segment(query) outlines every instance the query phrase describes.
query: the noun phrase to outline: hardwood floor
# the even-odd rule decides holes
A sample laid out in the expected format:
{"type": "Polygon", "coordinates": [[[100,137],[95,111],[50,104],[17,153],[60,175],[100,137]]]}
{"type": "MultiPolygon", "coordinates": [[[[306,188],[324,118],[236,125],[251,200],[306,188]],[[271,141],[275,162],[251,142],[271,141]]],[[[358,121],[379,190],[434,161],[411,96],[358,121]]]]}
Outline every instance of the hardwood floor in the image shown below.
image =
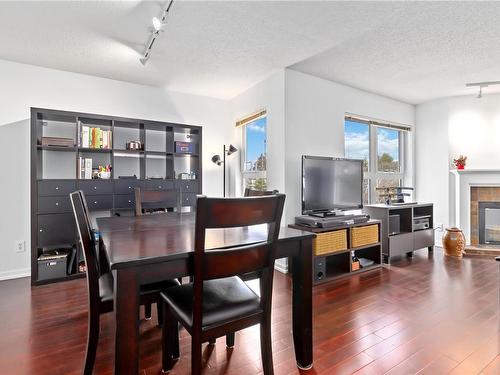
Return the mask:
{"type": "MultiPolygon", "coordinates": [[[[390,267],[315,287],[314,293],[314,368],[306,374],[461,374],[500,374],[499,293],[500,265],[491,258],[444,259],[440,250],[436,249],[434,256],[428,257],[426,251],[416,252],[413,259],[402,258],[394,261],[390,267]]],[[[86,338],[86,289],[84,279],[32,288],[27,278],[0,282],[0,374],[80,374],[83,363],[86,338]]],[[[235,348],[231,351],[226,350],[224,338],[219,339],[214,347],[204,345],[205,374],[260,374],[261,370],[258,326],[237,333],[235,348]]],[[[276,374],[297,374],[291,334],[290,281],[286,276],[276,273],[273,305],[273,353],[276,374]]],[[[141,323],[141,374],[160,374],[160,329],[155,326],[156,317],[151,321],[141,323]]],[[[113,338],[112,315],[102,316],[101,334],[95,370],[95,374],[111,374],[113,363],[113,338]]],[[[181,335],[181,358],[170,374],[190,374],[190,337],[183,331],[181,335]]]]}

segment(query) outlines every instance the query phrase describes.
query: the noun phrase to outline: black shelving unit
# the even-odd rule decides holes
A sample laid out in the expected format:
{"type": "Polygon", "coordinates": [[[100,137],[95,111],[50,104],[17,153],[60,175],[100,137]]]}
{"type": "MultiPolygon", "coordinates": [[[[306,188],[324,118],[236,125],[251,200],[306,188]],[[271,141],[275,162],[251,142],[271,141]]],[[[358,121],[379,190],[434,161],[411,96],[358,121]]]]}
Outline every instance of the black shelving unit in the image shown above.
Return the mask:
{"type": "Polygon", "coordinates": [[[69,197],[70,192],[80,189],[86,194],[91,216],[108,216],[118,213],[122,215],[132,215],[135,207],[134,187],[138,187],[151,190],[178,189],[181,195],[183,210],[189,211],[193,209],[197,195],[202,192],[201,177],[202,127],[190,125],[48,109],[31,108],[31,264],[32,286],[83,277],[84,273],[78,273],[78,261],[82,260],[81,249],[77,248],[77,234],[69,197]],[[39,255],[57,249],[61,250],[75,248],[77,252],[75,264],[65,275],[41,279],[38,273],[39,255]],[[112,137],[110,148],[81,147],[81,126],[96,127],[111,131],[112,137]],[[111,179],[80,179],[78,171],[78,157],[92,158],[93,169],[100,165],[112,164],[111,179]],[[42,136],[71,138],[74,142],[70,147],[42,145],[42,136]],[[195,151],[191,154],[175,154],[175,142],[191,142],[195,151]],[[126,150],[127,141],[141,141],[144,146],[144,150],[126,150]],[[119,178],[134,176],[136,178],[119,178]]]}
{"type": "Polygon", "coordinates": [[[337,226],[333,228],[315,228],[293,224],[288,226],[292,228],[312,232],[318,234],[340,231],[345,232],[346,246],[345,250],[336,250],[332,249],[331,252],[318,254],[313,244],[313,284],[318,284],[342,278],[377,269],[382,267],[382,249],[380,239],[380,221],[376,220],[369,220],[369,222],[337,226]],[[353,228],[360,228],[370,226],[377,226],[377,239],[365,245],[355,247],[352,240],[353,232],[353,228]],[[373,264],[369,266],[363,267],[357,270],[353,270],[352,257],[353,253],[358,258],[364,258],[372,260],[373,264]]]}

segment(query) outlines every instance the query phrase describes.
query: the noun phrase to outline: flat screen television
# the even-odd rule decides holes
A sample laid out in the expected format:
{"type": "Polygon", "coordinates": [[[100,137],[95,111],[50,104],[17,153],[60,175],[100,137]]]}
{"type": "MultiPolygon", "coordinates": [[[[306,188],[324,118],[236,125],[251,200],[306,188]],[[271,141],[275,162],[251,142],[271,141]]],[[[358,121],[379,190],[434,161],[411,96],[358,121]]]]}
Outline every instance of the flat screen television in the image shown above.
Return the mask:
{"type": "Polygon", "coordinates": [[[363,161],[359,160],[336,158],[330,157],[302,156],[302,214],[328,213],[332,212],[359,209],[363,207],[363,193],[362,189],[363,179],[363,161]]]}

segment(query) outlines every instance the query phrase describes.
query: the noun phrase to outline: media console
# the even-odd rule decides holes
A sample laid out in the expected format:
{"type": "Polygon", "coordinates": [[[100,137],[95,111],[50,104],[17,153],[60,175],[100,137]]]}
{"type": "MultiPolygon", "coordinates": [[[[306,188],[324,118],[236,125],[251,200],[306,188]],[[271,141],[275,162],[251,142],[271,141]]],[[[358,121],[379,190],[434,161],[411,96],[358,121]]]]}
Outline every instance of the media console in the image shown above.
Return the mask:
{"type": "Polygon", "coordinates": [[[429,252],[433,251],[434,244],[433,213],[433,204],[429,203],[419,203],[408,205],[387,205],[383,204],[369,205],[364,206],[363,211],[371,216],[370,217],[381,221],[381,235],[382,251],[385,263],[390,263],[391,257],[406,254],[410,257],[413,255],[413,251],[424,248],[428,248],[429,252]]]}
{"type": "Polygon", "coordinates": [[[380,228],[381,222],[378,220],[370,220],[366,222],[354,224],[347,224],[330,228],[311,227],[302,225],[294,224],[289,225],[289,227],[315,233],[316,237],[313,241],[313,283],[317,284],[368,271],[382,267],[382,251],[380,239],[380,228]],[[353,254],[360,261],[358,262],[353,261],[353,254]]]}

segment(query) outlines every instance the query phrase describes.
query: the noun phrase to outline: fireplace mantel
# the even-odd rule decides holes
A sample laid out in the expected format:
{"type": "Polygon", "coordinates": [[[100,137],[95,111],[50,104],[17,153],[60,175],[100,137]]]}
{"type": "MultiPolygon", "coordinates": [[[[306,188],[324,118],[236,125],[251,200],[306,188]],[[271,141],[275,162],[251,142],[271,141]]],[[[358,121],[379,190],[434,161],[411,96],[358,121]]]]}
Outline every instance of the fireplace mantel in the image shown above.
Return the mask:
{"type": "Polygon", "coordinates": [[[470,245],[470,217],[471,187],[500,187],[500,169],[465,169],[463,170],[450,170],[450,223],[455,226],[459,227],[463,232],[466,238],[467,245],[470,245]]]}

